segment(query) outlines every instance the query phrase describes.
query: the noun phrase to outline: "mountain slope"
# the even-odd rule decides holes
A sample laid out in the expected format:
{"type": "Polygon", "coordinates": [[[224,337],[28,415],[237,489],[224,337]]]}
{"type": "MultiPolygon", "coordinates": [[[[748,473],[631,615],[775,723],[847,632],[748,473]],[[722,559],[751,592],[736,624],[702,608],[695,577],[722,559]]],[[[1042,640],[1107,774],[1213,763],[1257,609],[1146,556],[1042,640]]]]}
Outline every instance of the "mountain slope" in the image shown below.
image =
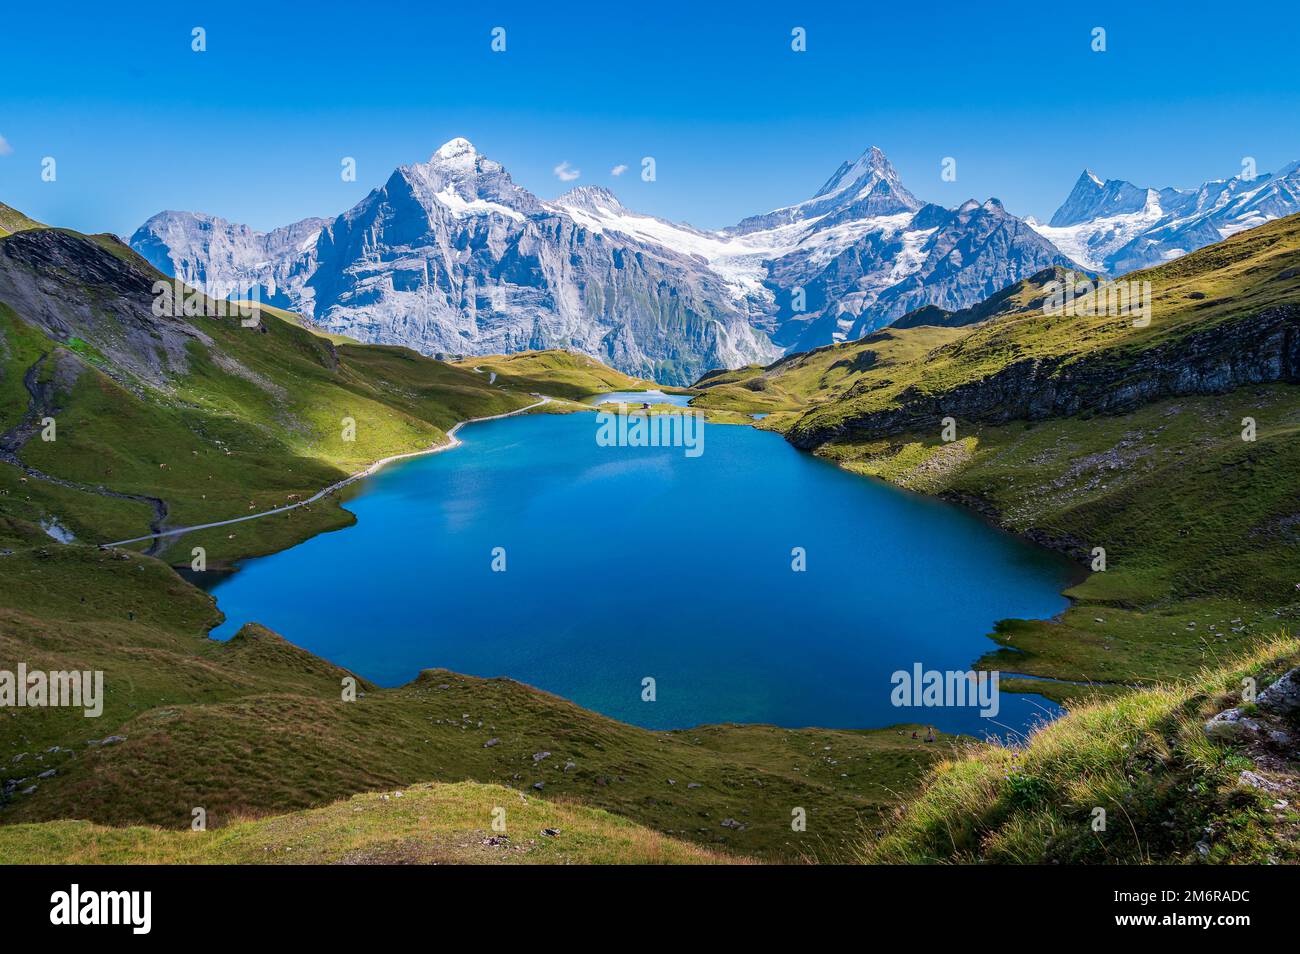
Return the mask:
{"type": "Polygon", "coordinates": [[[751,321],[791,353],[860,337],[925,304],[954,309],[973,305],[1009,283],[1054,265],[1074,268],[1074,263],[995,200],[967,202],[953,211],[921,202],[905,188],[883,152],[873,146],[854,162],[845,162],[809,200],[746,219],[730,228],[711,233],[631,212],[606,190],[577,189],[554,202],[591,230],[621,234],[664,245],[688,256],[697,256],[726,281],[729,290],[751,321]]]}
{"type": "Polygon", "coordinates": [[[1255,680],[1267,701],[1269,685],[1286,686],[1284,671],[1300,662],[1300,641],[1284,638],[1266,641],[1238,659],[1218,664],[1185,684],[1140,691],[1117,700],[1075,709],[1059,720],[1038,730],[1019,748],[972,744],[965,752],[933,769],[921,794],[902,809],[883,835],[864,844],[861,859],[869,863],[1096,864],[1176,864],[1199,863],[1268,864],[1300,862],[1300,756],[1296,744],[1296,697],[1286,706],[1244,704],[1254,731],[1242,725],[1237,739],[1207,738],[1204,723],[1240,699],[1244,679],[1255,680]]]}
{"type": "Polygon", "coordinates": [[[1292,163],[1272,175],[1211,181],[1192,191],[1142,189],[1122,180],[1102,180],[1085,169],[1071,193],[1046,226],[1031,223],[1036,230],[1080,264],[1092,270],[1115,275],[1160,264],[1269,221],[1300,212],[1300,163],[1292,163]]]}
{"type": "Polygon", "coordinates": [[[611,814],[579,804],[530,799],[505,786],[462,783],[417,784],[387,793],[364,794],[320,808],[253,820],[241,820],[211,832],[174,831],[144,826],[116,828],[78,821],[0,826],[0,864],[735,864],[739,859],[672,838],[611,814]],[[505,831],[493,830],[493,812],[504,810],[505,831]]]}
{"type": "Polygon", "coordinates": [[[0,203],[0,237],[20,231],[38,228],[44,228],[43,224],[36,221],[7,205],[0,203]]]}
{"type": "Polygon", "coordinates": [[[1151,282],[1151,323],[1141,327],[1128,315],[1043,314],[1041,297],[1009,301],[1007,310],[977,325],[963,338],[934,352],[908,376],[899,376],[830,407],[810,411],[791,433],[794,441],[809,447],[855,428],[876,432],[932,427],[944,416],[993,422],[1132,408],[1167,395],[1221,392],[1244,384],[1294,380],[1300,372],[1300,339],[1294,333],[1300,314],[1300,217],[1292,217],[1249,231],[1159,268],[1127,276],[1126,280],[1151,282]]]}
{"type": "Polygon", "coordinates": [[[579,401],[607,392],[643,390],[654,386],[654,382],[625,375],[581,354],[561,351],[521,352],[510,355],[488,355],[455,362],[455,366],[472,370],[477,373],[489,375],[492,383],[512,390],[528,392],[542,391],[554,397],[579,401]]]}
{"type": "Polygon", "coordinates": [[[1005,285],[1052,265],[1074,264],[995,200],[967,203],[954,211],[923,203],[908,191],[882,152],[874,147],[839,168],[812,198],[709,232],[628,210],[608,189],[582,186],[546,203],[513,182],[506,170],[461,138],[441,146],[427,162],[404,166],[354,208],[331,220],[311,219],[266,233],[197,213],[163,212],[143,224],[130,244],[159,269],[221,297],[253,288],[269,304],[302,313],[326,329],[370,342],[407,345],[428,354],[480,354],[560,347],[584,352],[634,376],[683,385],[711,367],[736,367],[777,357],[781,348],[800,349],[859,337],[924,304],[954,309],[970,306],[1005,285]]]}
{"type": "Polygon", "coordinates": [[[478,153],[465,139],[445,143],[427,162],[404,166],[353,208],[333,220],[310,220],[264,235],[218,219],[186,213],[161,213],[137,230],[130,243],[157,267],[199,287],[253,286],[269,303],[303,313],[325,329],[375,343],[404,345],[426,353],[475,354],[558,348],[580,350],[635,375],[684,384],[707,368],[774,356],[776,352],[735,307],[717,275],[693,259],[656,244],[594,232],[515,184],[501,165],[478,153]]]}

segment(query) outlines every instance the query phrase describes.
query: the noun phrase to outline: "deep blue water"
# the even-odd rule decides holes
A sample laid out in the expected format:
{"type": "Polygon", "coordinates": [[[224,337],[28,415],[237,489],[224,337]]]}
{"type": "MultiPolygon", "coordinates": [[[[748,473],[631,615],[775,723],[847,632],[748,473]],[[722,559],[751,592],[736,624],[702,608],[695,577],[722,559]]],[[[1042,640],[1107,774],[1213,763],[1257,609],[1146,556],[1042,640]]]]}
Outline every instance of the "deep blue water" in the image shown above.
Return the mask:
{"type": "Polygon", "coordinates": [[[839,470],[792,448],[778,435],[738,426],[705,425],[704,453],[688,459],[681,448],[598,447],[595,414],[526,416],[465,426],[460,449],[395,464],[366,481],[349,506],[358,524],[250,562],[212,588],[227,621],[213,635],[228,639],[246,620],[264,623],[291,641],[386,686],[408,682],[423,668],[439,667],[482,676],[508,675],[619,719],[656,729],[729,721],[855,728],[914,721],[977,734],[1018,730],[1059,709],[1040,697],[1002,693],[996,719],[982,719],[974,708],[895,708],[890,675],[900,669],[964,670],[995,645],[985,636],[1000,617],[1048,617],[1062,610],[1073,572],[1063,560],[995,530],[960,509],[839,470]],[[793,547],[805,548],[806,572],[791,571],[793,547]],[[656,679],[656,702],[642,702],[642,679],[656,679]],[[492,550],[505,547],[506,572],[492,571],[492,550]]]}

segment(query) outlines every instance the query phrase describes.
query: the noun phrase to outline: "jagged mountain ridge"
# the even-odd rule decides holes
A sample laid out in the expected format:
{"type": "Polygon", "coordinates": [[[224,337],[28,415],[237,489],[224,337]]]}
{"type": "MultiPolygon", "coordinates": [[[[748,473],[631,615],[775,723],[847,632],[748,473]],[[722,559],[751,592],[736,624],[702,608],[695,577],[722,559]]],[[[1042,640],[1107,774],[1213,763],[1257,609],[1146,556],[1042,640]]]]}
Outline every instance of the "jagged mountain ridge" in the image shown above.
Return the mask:
{"type": "Polygon", "coordinates": [[[972,305],[1012,282],[1054,265],[1076,267],[1074,263],[994,199],[982,203],[972,200],[953,210],[920,201],[906,188],[882,151],[873,146],[854,162],[844,162],[811,199],[743,220],[729,229],[707,232],[629,211],[618,203],[588,192],[572,204],[564,197],[556,200],[589,229],[628,234],[701,257],[724,278],[753,323],[789,353],[856,338],[887,325],[908,312],[928,304],[952,310],[972,305]]]}
{"type": "Polygon", "coordinates": [[[165,212],[151,218],[131,238],[131,246],[163,271],[226,296],[228,287],[255,287],[268,303],[301,312],[324,328],[372,342],[409,345],[427,353],[468,354],[559,347],[583,351],[629,373],[685,384],[709,368],[770,361],[784,352],[859,337],[921,306],[961,309],[1046,266],[1075,264],[995,200],[948,209],[923,203],[906,189],[883,153],[873,146],[854,162],[844,162],[812,198],[712,232],[630,211],[608,190],[584,185],[547,203],[513,182],[508,172],[464,139],[452,139],[425,162],[401,167],[356,206],[334,219],[309,219],[265,234],[205,214],[165,212]]]}
{"type": "Polygon", "coordinates": [[[1210,181],[1193,190],[1140,188],[1124,180],[1104,180],[1086,169],[1063,204],[1045,226],[1028,219],[1033,228],[1072,258],[1092,271],[1115,275],[1160,264],[1272,220],[1300,212],[1300,162],[1294,162],[1275,173],[1210,181]]]}
{"type": "Polygon", "coordinates": [[[212,217],[170,212],[153,217],[132,236],[131,245],[155,266],[192,284],[255,286],[270,304],[299,311],[322,327],[371,342],[411,346],[426,353],[496,353],[555,347],[577,350],[659,380],[685,382],[710,367],[772,358],[778,352],[731,303],[715,273],[667,248],[593,234],[514,183],[501,165],[479,154],[467,140],[451,140],[426,162],[403,166],[353,208],[332,220],[309,220],[265,235],[212,217]]]}

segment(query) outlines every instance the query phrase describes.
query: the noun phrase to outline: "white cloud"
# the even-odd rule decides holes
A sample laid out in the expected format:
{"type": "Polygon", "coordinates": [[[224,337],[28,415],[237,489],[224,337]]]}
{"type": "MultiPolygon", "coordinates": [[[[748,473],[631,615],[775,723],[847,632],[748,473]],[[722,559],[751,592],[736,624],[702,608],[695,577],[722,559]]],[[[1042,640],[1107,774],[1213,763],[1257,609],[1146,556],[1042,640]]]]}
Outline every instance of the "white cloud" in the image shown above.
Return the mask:
{"type": "Polygon", "coordinates": [[[572,168],[567,159],[554,168],[554,174],[562,181],[567,182],[575,180],[579,178],[581,174],[581,170],[572,168]]]}
{"type": "Polygon", "coordinates": [[[615,177],[620,176],[626,172],[629,167],[625,164],[618,164],[610,170],[610,174],[615,177]]]}
{"type": "Polygon", "coordinates": [[[12,154],[13,150],[7,140],[2,136],[0,136],[0,156],[7,156],[12,154]]]}

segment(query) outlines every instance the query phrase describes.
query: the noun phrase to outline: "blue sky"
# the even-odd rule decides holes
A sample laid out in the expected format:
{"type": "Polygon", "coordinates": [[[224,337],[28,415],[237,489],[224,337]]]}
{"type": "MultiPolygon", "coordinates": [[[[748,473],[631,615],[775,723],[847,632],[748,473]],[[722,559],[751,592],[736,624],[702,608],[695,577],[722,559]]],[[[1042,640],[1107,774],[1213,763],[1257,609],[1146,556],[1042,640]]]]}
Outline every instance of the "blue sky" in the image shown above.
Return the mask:
{"type": "Polygon", "coordinates": [[[1267,172],[1300,157],[1300,73],[1293,64],[1300,34],[1292,6],[1268,0],[1250,5],[1119,3],[752,3],[728,5],[694,2],[523,4],[410,2],[220,3],[11,3],[5,11],[0,118],[0,200],[53,224],[126,234],[163,208],[202,210],[263,229],[348,208],[403,163],[424,159],[447,138],[465,136],[543,198],[582,183],[610,186],[633,208],[711,228],[810,196],[842,161],[878,144],[917,196],[947,205],[997,195],[1015,214],[1049,216],[1084,168],[1144,185],[1185,187],[1237,174],[1246,155],[1267,172]],[[657,160],[657,181],[642,182],[636,172],[647,154],[657,160]],[[357,159],[357,182],[340,181],[340,160],[357,159]],[[794,26],[807,29],[807,53],[789,49],[794,26]],[[566,184],[552,170],[564,160],[583,174],[566,184]],[[489,49],[494,26],[506,27],[506,53],[489,49]],[[40,181],[44,156],[57,159],[57,181],[40,181]],[[208,51],[190,50],[194,26],[206,28],[208,51]],[[957,158],[957,182],[941,181],[941,161],[957,158]],[[1091,30],[1106,28],[1107,52],[1091,51],[1091,30]],[[632,169],[617,179],[609,171],[620,163],[632,169]]]}

